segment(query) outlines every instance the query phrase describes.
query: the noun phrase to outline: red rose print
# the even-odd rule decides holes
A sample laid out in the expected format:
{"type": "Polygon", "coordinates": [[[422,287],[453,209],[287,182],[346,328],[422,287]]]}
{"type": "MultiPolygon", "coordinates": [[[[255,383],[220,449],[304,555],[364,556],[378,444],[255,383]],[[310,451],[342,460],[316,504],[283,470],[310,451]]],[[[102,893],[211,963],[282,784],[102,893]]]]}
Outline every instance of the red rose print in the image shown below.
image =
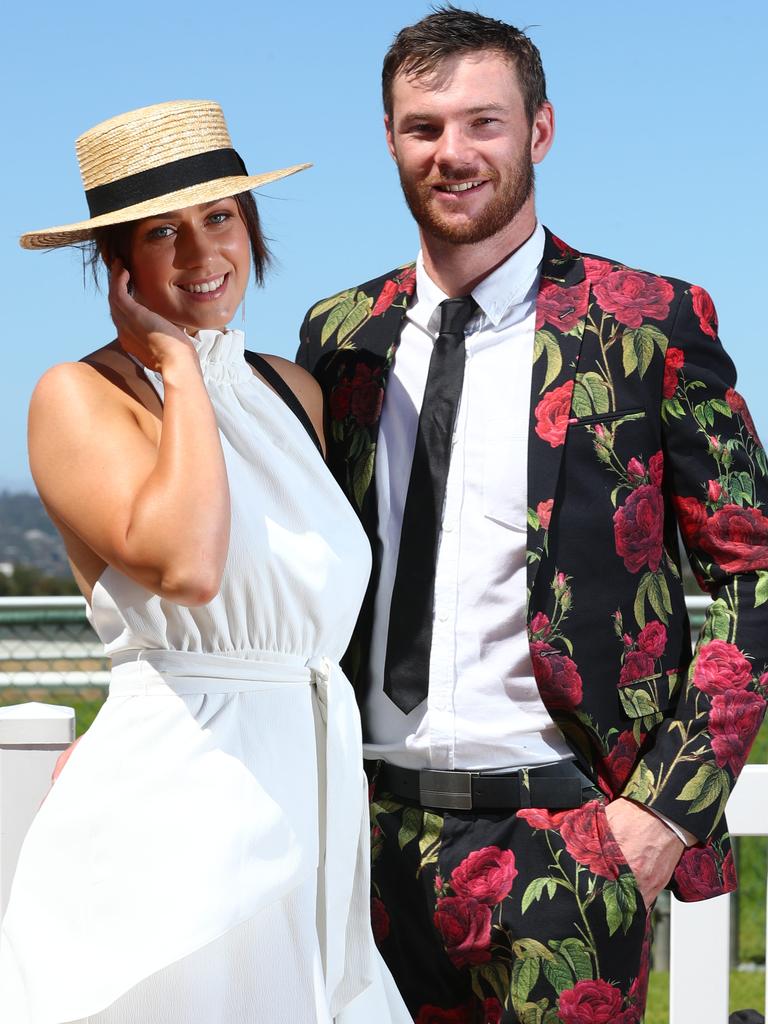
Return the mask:
{"type": "Polygon", "coordinates": [[[387,938],[390,928],[390,922],[388,913],[382,901],[377,897],[372,897],[371,904],[371,917],[372,929],[375,941],[378,945],[387,938]]]}
{"type": "Polygon", "coordinates": [[[490,958],[490,944],[491,912],[490,907],[471,898],[461,897],[443,897],[437,901],[434,917],[434,924],[442,936],[447,953],[455,967],[460,968],[470,965],[487,962],[490,958]]]}
{"type": "Polygon", "coordinates": [[[708,720],[708,726],[712,739],[712,747],[719,767],[728,767],[734,774],[738,774],[745,763],[754,739],[762,721],[766,705],[765,701],[755,693],[742,690],[729,690],[714,697],[708,720]]]}
{"type": "Polygon", "coordinates": [[[494,997],[490,997],[485,999],[483,1006],[484,1018],[485,1024],[501,1024],[503,1012],[503,1008],[499,1000],[494,997]]]}
{"type": "Polygon", "coordinates": [[[466,1003],[450,1009],[446,1009],[431,1005],[426,1005],[421,1007],[414,1024],[464,1024],[473,1017],[473,1003],[466,1003]]]}
{"type": "Polygon", "coordinates": [[[493,906],[499,903],[509,895],[514,880],[518,873],[515,864],[515,857],[511,850],[502,850],[494,845],[471,852],[451,874],[451,885],[456,895],[462,897],[470,897],[478,902],[493,906]]]}
{"type": "Polygon", "coordinates": [[[645,467],[641,461],[634,457],[630,459],[630,460],[627,466],[627,473],[633,484],[637,485],[643,482],[646,474],[646,470],[645,467]]]}
{"type": "Polygon", "coordinates": [[[708,480],[708,497],[709,501],[715,504],[721,499],[723,492],[721,484],[715,480],[708,480]]]}
{"type": "Polygon", "coordinates": [[[543,440],[548,442],[554,449],[564,443],[571,407],[571,401],[574,385],[574,381],[569,381],[544,394],[535,409],[536,422],[536,434],[543,440]]]}
{"type": "Polygon", "coordinates": [[[707,525],[707,513],[705,505],[695,498],[674,496],[674,501],[677,512],[679,527],[688,546],[696,546],[707,525]]]}
{"type": "Polygon", "coordinates": [[[558,1003],[558,1011],[562,1024],[616,1024],[621,1014],[623,999],[621,991],[616,987],[600,979],[578,981],[573,988],[564,990],[560,995],[558,1003]]]}
{"type": "Polygon", "coordinates": [[[632,270],[615,270],[594,285],[594,293],[601,307],[614,315],[617,321],[631,328],[639,328],[645,318],[662,320],[669,314],[669,304],[674,296],[673,286],[662,278],[632,270]]]}
{"type": "Polygon", "coordinates": [[[558,237],[552,234],[551,237],[553,243],[560,252],[562,256],[572,257],[578,254],[573,248],[558,237]]]}
{"type": "Polygon", "coordinates": [[[404,293],[410,296],[414,292],[416,284],[416,269],[414,265],[404,272],[397,282],[398,288],[397,286],[398,293],[404,293]]]}
{"type": "Polygon", "coordinates": [[[652,676],[654,673],[655,664],[653,656],[641,650],[628,653],[624,661],[621,671],[619,681],[619,686],[625,686],[637,680],[652,676]]]}
{"type": "Polygon", "coordinates": [[[709,294],[703,288],[693,285],[690,289],[691,298],[694,312],[698,318],[701,330],[712,338],[716,338],[718,323],[716,311],[712,300],[709,294]]]}
{"type": "Polygon", "coordinates": [[[544,641],[533,641],[530,646],[535,677],[540,694],[545,704],[551,709],[557,708],[570,710],[582,702],[582,681],[576,665],[570,657],[563,655],[544,641]]]}
{"type": "Polygon", "coordinates": [[[522,819],[533,828],[537,830],[547,830],[558,829],[563,820],[570,811],[551,811],[541,808],[524,808],[516,811],[516,817],[522,819]]]}
{"type": "Polygon", "coordinates": [[[711,847],[694,846],[684,852],[674,873],[674,880],[684,901],[695,901],[709,898],[717,894],[721,889],[720,880],[718,874],[716,856],[711,847]]]}
{"type": "Polygon", "coordinates": [[[620,792],[629,778],[634,768],[638,752],[638,744],[635,740],[632,730],[626,730],[618,736],[610,753],[598,765],[598,776],[602,790],[611,795],[620,792]]]}
{"type": "Polygon", "coordinates": [[[344,420],[349,413],[352,389],[351,384],[347,381],[343,381],[334,387],[331,392],[329,400],[329,405],[331,418],[338,421],[344,420]]]}
{"type": "Polygon", "coordinates": [[[655,658],[661,657],[665,650],[667,639],[667,631],[665,626],[661,622],[654,621],[647,624],[641,631],[638,636],[638,645],[639,649],[655,658]]]}
{"type": "Polygon", "coordinates": [[[626,568],[631,572],[636,573],[646,566],[654,572],[659,568],[663,550],[663,516],[664,508],[662,495],[659,488],[651,484],[639,486],[630,493],[624,504],[615,511],[613,519],[617,554],[623,558],[626,568]]]}
{"type": "Polygon", "coordinates": [[[585,257],[583,261],[586,276],[592,285],[601,280],[613,270],[613,266],[610,262],[590,257],[585,257]]]}
{"type": "Polygon", "coordinates": [[[759,444],[760,442],[755,426],[748,408],[744,399],[739,393],[730,387],[726,392],[725,397],[726,402],[733,412],[741,417],[749,433],[755,442],[759,444]]]}
{"type": "Polygon", "coordinates": [[[663,384],[663,397],[666,399],[671,399],[677,391],[679,371],[684,364],[685,358],[683,351],[677,348],[669,347],[666,354],[663,384]]]}
{"type": "Polygon", "coordinates": [[[751,664],[735,645],[719,639],[713,639],[701,648],[697,656],[693,677],[693,683],[699,689],[713,697],[731,690],[744,690],[751,682],[751,664]]]}
{"type": "Polygon", "coordinates": [[[568,289],[546,279],[542,284],[538,294],[536,310],[536,330],[538,330],[547,322],[566,332],[570,331],[586,312],[590,284],[586,280],[568,289]]]}
{"type": "Polygon", "coordinates": [[[554,499],[550,499],[538,503],[536,511],[541,525],[545,530],[549,528],[554,499]]]}
{"type": "Polygon", "coordinates": [[[705,533],[700,540],[701,547],[711,555],[719,567],[727,572],[733,573],[753,571],[768,568],[768,519],[756,508],[745,508],[732,504],[726,504],[712,515],[707,524],[705,533]]]}
{"type": "Polygon", "coordinates": [[[551,624],[548,616],[541,612],[537,612],[532,619],[529,628],[529,636],[544,640],[551,632],[551,624]]]}
{"type": "Polygon", "coordinates": [[[660,450],[649,459],[649,466],[650,480],[651,484],[660,488],[663,480],[664,459],[663,454],[660,450]]]}
{"type": "Polygon", "coordinates": [[[398,293],[398,285],[396,281],[391,279],[386,281],[371,311],[371,316],[377,316],[381,315],[389,309],[398,293]]]}
{"type": "Polygon", "coordinates": [[[723,884],[727,891],[734,891],[737,887],[737,878],[734,860],[733,853],[730,849],[722,864],[722,870],[723,884]]]}
{"type": "Polygon", "coordinates": [[[584,865],[593,873],[609,879],[618,878],[619,866],[625,863],[625,859],[620,848],[610,832],[603,806],[599,801],[594,800],[581,807],[567,813],[560,826],[560,832],[570,855],[580,864],[584,865]]]}

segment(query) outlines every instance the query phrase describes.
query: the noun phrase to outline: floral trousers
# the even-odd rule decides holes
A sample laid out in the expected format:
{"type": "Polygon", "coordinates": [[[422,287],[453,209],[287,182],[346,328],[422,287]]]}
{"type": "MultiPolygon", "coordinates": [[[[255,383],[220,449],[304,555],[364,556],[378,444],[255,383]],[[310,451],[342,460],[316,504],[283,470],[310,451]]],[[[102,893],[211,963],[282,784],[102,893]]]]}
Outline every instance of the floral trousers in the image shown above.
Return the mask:
{"type": "Polygon", "coordinates": [[[650,948],[650,918],[632,874],[610,830],[600,793],[575,810],[555,811],[533,808],[504,813],[440,812],[405,803],[380,791],[372,788],[372,917],[375,939],[417,1024],[640,1024],[646,1001],[650,948]]]}

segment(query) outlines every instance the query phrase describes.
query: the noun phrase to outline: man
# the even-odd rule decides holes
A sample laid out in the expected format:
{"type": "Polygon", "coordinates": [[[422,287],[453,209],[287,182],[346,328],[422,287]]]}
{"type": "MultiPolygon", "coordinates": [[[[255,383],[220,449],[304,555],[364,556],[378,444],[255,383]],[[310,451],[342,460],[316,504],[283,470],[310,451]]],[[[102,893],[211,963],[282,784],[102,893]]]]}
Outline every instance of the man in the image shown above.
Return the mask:
{"type": "Polygon", "coordinates": [[[446,6],[399,34],[383,62],[386,139],[420,235],[421,251],[413,264],[318,303],[306,315],[298,358],[324,387],[330,419],[329,462],[360,514],[375,550],[374,573],[347,661],[363,714],[367,756],[376,764],[372,810],[373,922],[378,941],[416,1022],[637,1022],[642,1015],[647,985],[649,908],[670,881],[681,899],[694,900],[732,890],[737,884],[722,810],[761,721],[768,692],[768,517],[768,466],[717,333],[714,306],[703,289],[579,253],[537,224],[532,171],[551,148],[554,123],[538,52],[526,35],[503,23],[446,6]],[[715,596],[693,662],[681,579],[678,524],[698,579],[715,596]]]}

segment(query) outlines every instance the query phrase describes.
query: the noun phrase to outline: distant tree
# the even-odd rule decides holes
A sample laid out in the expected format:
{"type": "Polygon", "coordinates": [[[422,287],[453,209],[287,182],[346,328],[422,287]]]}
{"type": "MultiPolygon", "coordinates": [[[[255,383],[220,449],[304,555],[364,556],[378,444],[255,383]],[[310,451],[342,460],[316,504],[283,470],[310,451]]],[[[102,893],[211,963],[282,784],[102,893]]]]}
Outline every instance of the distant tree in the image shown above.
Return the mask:
{"type": "Polygon", "coordinates": [[[0,596],[16,597],[27,596],[55,596],[78,595],[79,591],[73,579],[59,577],[47,575],[35,567],[27,565],[16,565],[10,575],[0,574],[0,596]]]}

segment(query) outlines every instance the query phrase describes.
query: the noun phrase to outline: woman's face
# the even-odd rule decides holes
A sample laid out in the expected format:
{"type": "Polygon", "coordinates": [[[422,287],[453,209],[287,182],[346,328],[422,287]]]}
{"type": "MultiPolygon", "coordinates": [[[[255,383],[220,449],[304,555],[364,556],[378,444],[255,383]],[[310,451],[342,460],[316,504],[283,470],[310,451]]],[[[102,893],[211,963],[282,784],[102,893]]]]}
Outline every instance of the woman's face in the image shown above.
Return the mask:
{"type": "Polygon", "coordinates": [[[137,221],[130,240],[130,274],[134,298],[153,311],[192,333],[202,329],[223,329],[233,317],[246,289],[250,271],[250,240],[236,200],[232,197],[137,221]]]}

